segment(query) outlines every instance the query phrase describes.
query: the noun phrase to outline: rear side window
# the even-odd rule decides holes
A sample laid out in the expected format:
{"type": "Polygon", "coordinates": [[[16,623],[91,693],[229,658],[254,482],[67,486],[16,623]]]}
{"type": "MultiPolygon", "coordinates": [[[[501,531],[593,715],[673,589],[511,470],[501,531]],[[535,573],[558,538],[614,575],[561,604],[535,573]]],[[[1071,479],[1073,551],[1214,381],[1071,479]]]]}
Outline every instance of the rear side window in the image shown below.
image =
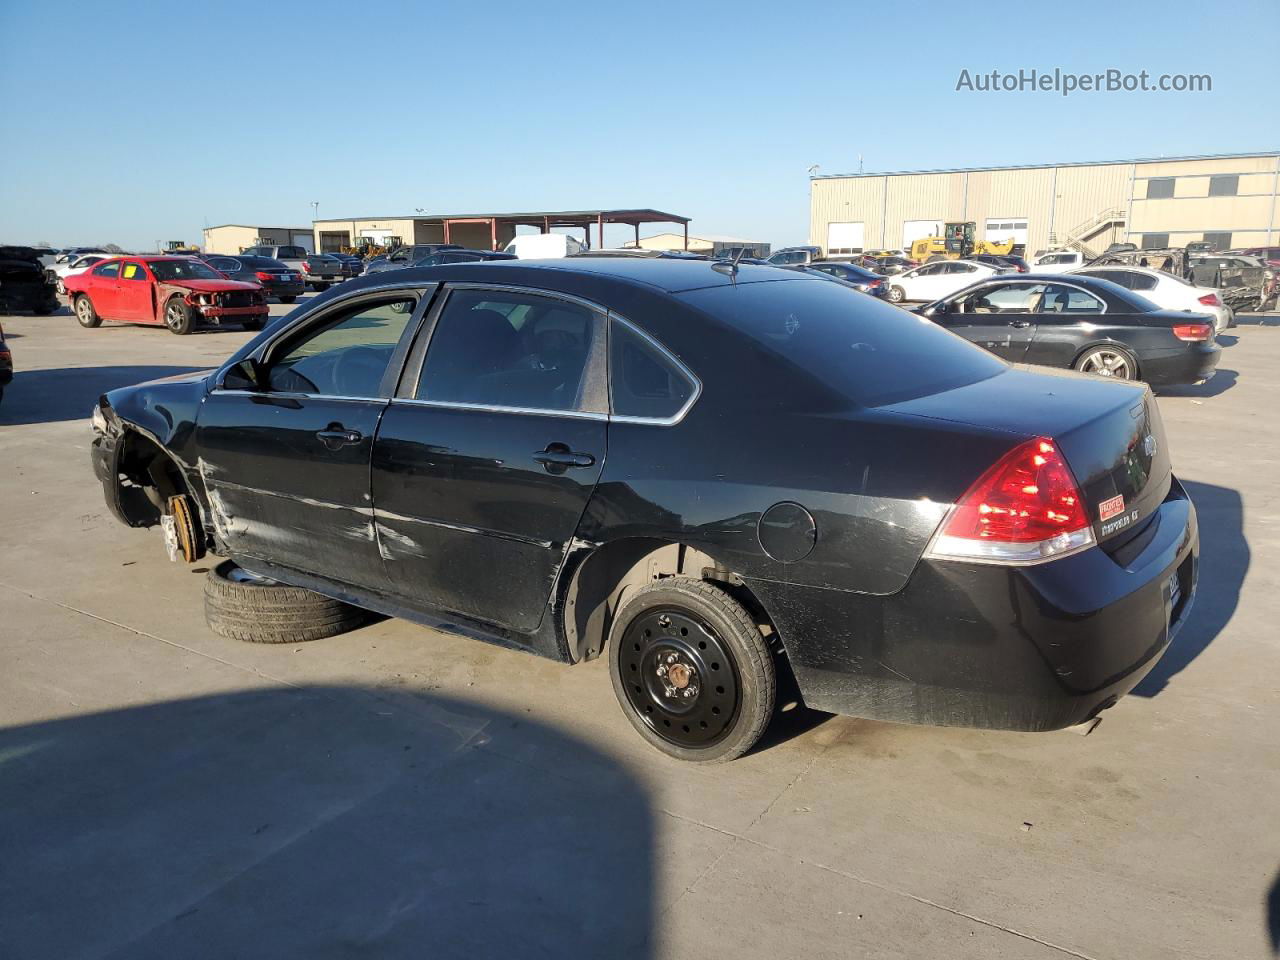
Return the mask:
{"type": "Polygon", "coordinates": [[[991,353],[939,327],[931,321],[870,298],[847,286],[817,280],[798,279],[719,286],[684,293],[681,299],[751,338],[760,348],[773,354],[781,367],[798,369],[860,406],[879,406],[959,387],[998,375],[1006,365],[991,353]]]}
{"type": "Polygon", "coordinates": [[[113,261],[94,268],[92,272],[96,275],[107,277],[117,277],[121,265],[119,261],[113,261]]]}
{"type": "MultiPolygon", "coordinates": [[[[559,299],[515,292],[455,290],[450,295],[432,333],[425,362],[415,396],[420,400],[549,411],[583,411],[603,405],[594,399],[604,386],[589,374],[599,321],[598,314],[582,306],[559,299]]],[[[597,369],[603,374],[603,357],[597,369]]]]}
{"type": "Polygon", "coordinates": [[[612,412],[615,417],[630,417],[657,420],[669,420],[677,416],[694,394],[695,383],[663,349],[626,323],[615,319],[610,326],[610,379],[612,412]]]}

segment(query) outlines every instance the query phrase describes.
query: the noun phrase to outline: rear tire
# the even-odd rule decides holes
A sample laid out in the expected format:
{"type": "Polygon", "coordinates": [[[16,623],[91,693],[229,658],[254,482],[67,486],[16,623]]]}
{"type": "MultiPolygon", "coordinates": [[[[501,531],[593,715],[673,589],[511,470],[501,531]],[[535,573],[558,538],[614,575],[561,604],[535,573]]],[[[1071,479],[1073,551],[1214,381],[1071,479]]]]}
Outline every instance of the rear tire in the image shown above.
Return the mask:
{"type": "Polygon", "coordinates": [[[626,598],[611,627],[608,653],[614,692],[626,717],[645,740],[668,756],[697,763],[725,762],[739,757],[757,742],[773,716],[777,681],[773,657],[761,631],[749,613],[726,592],[704,581],[684,578],[668,578],[645,585],[626,598]]]}
{"type": "Polygon", "coordinates": [[[294,303],[297,299],[297,295],[289,295],[287,296],[281,296],[278,298],[281,303],[286,304],[290,304],[294,303]]]}
{"type": "Polygon", "coordinates": [[[73,309],[77,319],[81,326],[87,328],[95,328],[100,326],[102,320],[97,314],[87,294],[77,294],[73,301],[73,309]]]}
{"type": "Polygon", "coordinates": [[[250,331],[256,331],[262,328],[263,322],[261,318],[257,317],[252,317],[244,320],[242,323],[243,329],[250,331]]]}
{"type": "Polygon", "coordinates": [[[181,298],[175,296],[165,304],[164,313],[164,324],[173,333],[179,335],[186,335],[190,333],[194,325],[193,318],[193,312],[181,298]]]}
{"type": "Polygon", "coordinates": [[[367,618],[363,610],[301,588],[284,585],[248,574],[231,561],[225,561],[208,573],[205,586],[205,616],[210,629],[220,636],[251,643],[278,644],[307,642],[337,635],[360,626],[367,618]]]}
{"type": "Polygon", "coordinates": [[[1076,360],[1074,368],[1080,371],[1114,379],[1127,380],[1138,380],[1137,362],[1129,351],[1117,345],[1107,344],[1090,348],[1082,353],[1076,360]]]}

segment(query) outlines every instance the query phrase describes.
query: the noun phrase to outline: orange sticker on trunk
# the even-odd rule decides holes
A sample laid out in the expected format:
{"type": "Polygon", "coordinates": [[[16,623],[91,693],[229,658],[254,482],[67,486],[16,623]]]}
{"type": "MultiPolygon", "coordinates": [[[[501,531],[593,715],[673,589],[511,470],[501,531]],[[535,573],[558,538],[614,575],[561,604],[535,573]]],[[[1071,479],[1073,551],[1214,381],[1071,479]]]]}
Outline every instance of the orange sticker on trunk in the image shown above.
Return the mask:
{"type": "Polygon", "coordinates": [[[1101,520],[1105,521],[1123,512],[1125,508],[1124,499],[1122,495],[1118,495],[1102,502],[1099,507],[1101,520]]]}

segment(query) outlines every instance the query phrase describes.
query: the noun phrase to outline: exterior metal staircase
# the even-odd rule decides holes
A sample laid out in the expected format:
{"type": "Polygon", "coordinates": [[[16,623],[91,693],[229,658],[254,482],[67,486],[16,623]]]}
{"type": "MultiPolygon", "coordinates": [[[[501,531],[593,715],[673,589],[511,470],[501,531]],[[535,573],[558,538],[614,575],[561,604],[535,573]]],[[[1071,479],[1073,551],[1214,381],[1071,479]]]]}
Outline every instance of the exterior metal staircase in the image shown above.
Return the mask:
{"type": "Polygon", "coordinates": [[[1104,230],[1114,226],[1124,226],[1127,221],[1127,210],[1119,207],[1109,207],[1100,211],[1094,216],[1074,227],[1060,237],[1055,233],[1051,233],[1049,237],[1050,245],[1055,248],[1067,248],[1079,251],[1087,258],[1092,258],[1098,255],[1086,242],[1104,230]]]}

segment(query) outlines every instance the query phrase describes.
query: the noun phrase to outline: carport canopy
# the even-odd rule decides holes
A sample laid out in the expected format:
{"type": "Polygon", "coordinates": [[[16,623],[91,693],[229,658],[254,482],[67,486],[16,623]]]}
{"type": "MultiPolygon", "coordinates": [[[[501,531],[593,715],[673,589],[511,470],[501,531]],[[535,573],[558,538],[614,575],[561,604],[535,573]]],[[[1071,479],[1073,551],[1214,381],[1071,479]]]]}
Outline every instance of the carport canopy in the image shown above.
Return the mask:
{"type": "Polygon", "coordinates": [[[498,237],[506,227],[532,226],[547,234],[554,227],[583,229],[584,236],[589,246],[591,226],[597,228],[597,248],[605,247],[603,231],[606,224],[628,224],[633,226],[637,243],[639,239],[641,225],[653,223],[674,223],[682,225],[686,250],[688,243],[688,226],[690,218],[658,210],[646,208],[572,211],[550,211],[515,213],[455,215],[419,215],[414,220],[437,221],[443,224],[445,242],[451,242],[451,226],[458,224],[489,223],[492,245],[496,250],[498,237]]]}

